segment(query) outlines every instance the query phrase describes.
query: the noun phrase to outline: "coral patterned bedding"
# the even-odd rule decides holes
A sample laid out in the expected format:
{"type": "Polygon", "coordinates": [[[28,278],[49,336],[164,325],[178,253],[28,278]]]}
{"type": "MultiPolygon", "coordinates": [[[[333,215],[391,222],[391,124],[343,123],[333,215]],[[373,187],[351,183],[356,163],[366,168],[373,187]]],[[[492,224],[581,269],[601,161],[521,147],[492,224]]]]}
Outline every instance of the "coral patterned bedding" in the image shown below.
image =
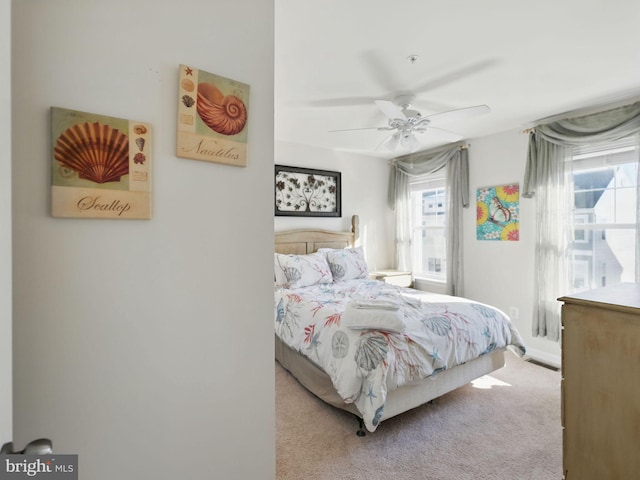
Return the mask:
{"type": "MultiPolygon", "coordinates": [[[[525,354],[525,347],[519,334],[505,314],[496,308],[463,298],[429,293],[387,284],[381,281],[359,278],[336,281],[289,282],[275,287],[275,331],[279,338],[290,347],[306,356],[328,374],[338,394],[348,403],[354,403],[361,414],[368,431],[375,431],[384,410],[387,392],[397,387],[415,382],[500,348],[509,347],[518,355],[525,354]]],[[[324,270],[312,267],[320,277],[327,274],[324,270]]]]}

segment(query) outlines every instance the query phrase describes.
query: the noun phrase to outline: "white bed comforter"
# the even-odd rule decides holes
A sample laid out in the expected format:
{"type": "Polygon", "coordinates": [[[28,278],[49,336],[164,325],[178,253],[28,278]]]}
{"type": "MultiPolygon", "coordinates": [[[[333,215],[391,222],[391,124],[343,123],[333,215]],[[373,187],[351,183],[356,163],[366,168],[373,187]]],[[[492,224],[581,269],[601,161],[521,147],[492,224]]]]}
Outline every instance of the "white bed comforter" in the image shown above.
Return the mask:
{"type": "Polygon", "coordinates": [[[362,415],[366,428],[370,431],[375,431],[384,410],[387,391],[448,369],[499,348],[511,346],[516,354],[525,354],[525,347],[519,334],[505,314],[496,308],[463,298],[434,294],[403,288],[373,280],[353,280],[331,284],[322,284],[296,289],[275,289],[275,330],[280,339],[293,349],[302,353],[328,373],[338,394],[348,403],[354,403],[362,415]],[[343,317],[348,302],[355,298],[361,301],[390,302],[398,307],[398,311],[403,319],[403,331],[386,331],[380,323],[382,316],[377,314],[375,328],[369,330],[359,318],[358,328],[344,326],[343,317]]]}

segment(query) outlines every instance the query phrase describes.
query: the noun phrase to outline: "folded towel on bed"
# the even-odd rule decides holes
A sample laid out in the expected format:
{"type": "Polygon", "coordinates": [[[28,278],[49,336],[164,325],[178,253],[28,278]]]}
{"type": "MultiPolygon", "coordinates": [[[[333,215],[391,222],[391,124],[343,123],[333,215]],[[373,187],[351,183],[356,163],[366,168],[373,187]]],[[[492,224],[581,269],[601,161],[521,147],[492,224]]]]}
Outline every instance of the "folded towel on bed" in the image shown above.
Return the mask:
{"type": "Polygon", "coordinates": [[[347,304],[344,312],[342,316],[342,324],[351,329],[372,329],[400,333],[404,331],[406,327],[404,320],[404,316],[396,304],[395,309],[385,308],[369,308],[357,307],[358,303],[350,300],[347,304]]]}
{"type": "Polygon", "coordinates": [[[354,308],[361,309],[389,310],[398,310],[399,308],[398,304],[390,300],[376,299],[354,299],[350,302],[354,308]]]}

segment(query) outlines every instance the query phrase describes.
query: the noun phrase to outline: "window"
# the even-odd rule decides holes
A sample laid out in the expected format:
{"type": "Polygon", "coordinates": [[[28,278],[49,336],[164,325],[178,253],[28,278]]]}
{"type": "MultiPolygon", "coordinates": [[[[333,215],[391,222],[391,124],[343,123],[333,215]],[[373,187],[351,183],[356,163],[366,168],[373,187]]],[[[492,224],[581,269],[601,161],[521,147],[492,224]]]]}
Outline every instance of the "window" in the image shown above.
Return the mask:
{"type": "Polygon", "coordinates": [[[445,232],[446,212],[445,179],[444,172],[438,172],[420,180],[412,182],[411,186],[412,250],[412,269],[415,277],[444,282],[446,281],[446,237],[445,232]]]}
{"type": "Polygon", "coordinates": [[[572,220],[573,238],[570,246],[573,288],[577,291],[596,288],[620,282],[635,282],[636,248],[636,215],[638,176],[638,148],[627,140],[626,144],[611,145],[606,149],[582,149],[576,152],[572,159],[569,173],[573,199],[572,220]]]}

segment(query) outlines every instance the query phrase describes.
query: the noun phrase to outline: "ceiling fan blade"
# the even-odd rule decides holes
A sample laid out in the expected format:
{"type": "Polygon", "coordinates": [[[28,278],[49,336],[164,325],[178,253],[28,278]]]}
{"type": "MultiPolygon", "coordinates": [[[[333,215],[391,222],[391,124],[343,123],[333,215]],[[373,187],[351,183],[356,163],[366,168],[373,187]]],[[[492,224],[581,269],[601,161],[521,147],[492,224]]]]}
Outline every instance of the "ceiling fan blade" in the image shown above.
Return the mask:
{"type": "Polygon", "coordinates": [[[399,119],[406,120],[406,117],[401,108],[393,102],[385,100],[375,100],[375,103],[386,116],[391,119],[399,119]]]}
{"type": "Polygon", "coordinates": [[[465,119],[470,117],[488,113],[490,112],[490,108],[486,105],[479,105],[476,106],[458,109],[439,113],[423,117],[423,120],[428,120],[430,125],[438,125],[454,121],[465,119]]]}
{"type": "Polygon", "coordinates": [[[474,63],[465,67],[460,68],[449,73],[428,81],[410,90],[417,94],[435,89],[441,86],[446,85],[463,77],[472,74],[479,73],[484,70],[497,64],[499,62],[495,59],[486,59],[474,63]]]}
{"type": "Polygon", "coordinates": [[[375,101],[378,97],[340,97],[338,98],[332,98],[313,100],[306,102],[307,105],[315,107],[333,107],[350,106],[369,105],[375,101]]]}
{"type": "Polygon", "coordinates": [[[358,131],[365,130],[389,130],[392,128],[386,127],[367,127],[363,128],[343,129],[331,130],[327,131],[331,133],[340,132],[358,131]]]}
{"type": "Polygon", "coordinates": [[[401,83],[395,76],[393,70],[389,68],[385,58],[384,60],[379,52],[374,50],[366,50],[360,53],[369,72],[369,78],[377,83],[377,85],[385,91],[394,93],[401,83]]]}
{"type": "Polygon", "coordinates": [[[426,136],[431,139],[436,140],[440,140],[448,142],[455,142],[463,139],[464,137],[459,134],[435,127],[429,126],[426,130],[426,136]]]}

